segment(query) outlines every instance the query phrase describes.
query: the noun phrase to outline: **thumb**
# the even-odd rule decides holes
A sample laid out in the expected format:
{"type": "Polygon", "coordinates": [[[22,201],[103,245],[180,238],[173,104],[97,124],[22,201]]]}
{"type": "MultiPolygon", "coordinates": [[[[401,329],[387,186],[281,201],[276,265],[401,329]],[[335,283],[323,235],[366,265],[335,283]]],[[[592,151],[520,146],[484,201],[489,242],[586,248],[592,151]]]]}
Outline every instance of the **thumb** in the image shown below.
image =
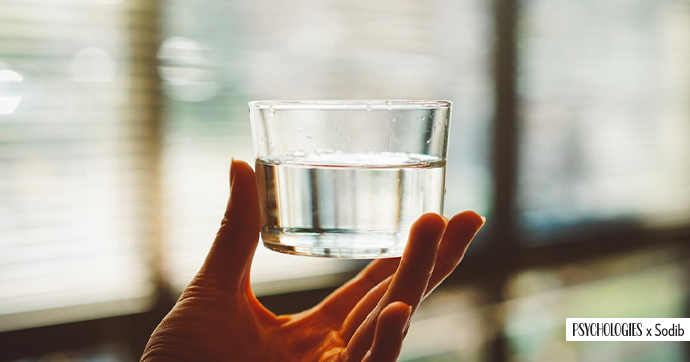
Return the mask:
{"type": "Polygon", "coordinates": [[[225,214],[215,240],[207,257],[197,276],[197,282],[210,281],[217,287],[234,290],[244,287],[248,281],[251,262],[259,239],[260,223],[260,217],[257,187],[253,170],[246,162],[232,160],[230,176],[230,196],[225,214]]]}

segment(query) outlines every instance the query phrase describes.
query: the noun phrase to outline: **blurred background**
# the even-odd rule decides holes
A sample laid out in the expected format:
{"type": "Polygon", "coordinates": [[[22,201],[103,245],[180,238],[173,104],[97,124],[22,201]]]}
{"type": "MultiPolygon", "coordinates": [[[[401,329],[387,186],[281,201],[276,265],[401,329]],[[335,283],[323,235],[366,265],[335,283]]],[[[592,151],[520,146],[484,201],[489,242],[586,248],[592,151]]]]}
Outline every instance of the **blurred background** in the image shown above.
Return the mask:
{"type": "MultiPolygon", "coordinates": [[[[400,361],[566,361],[690,361],[690,349],[680,342],[565,342],[565,317],[690,317],[690,0],[298,0],[287,2],[272,0],[0,0],[0,360],[25,362],[84,361],[113,362],[138,360],[149,335],[201,264],[218,228],[227,198],[229,159],[253,160],[247,101],[259,99],[446,99],[454,102],[448,161],[446,214],[473,208],[489,220],[459,270],[418,310],[400,361]]],[[[258,249],[252,283],[262,302],[276,313],[297,312],[313,305],[362,267],[362,263],[287,256],[258,249]]]]}

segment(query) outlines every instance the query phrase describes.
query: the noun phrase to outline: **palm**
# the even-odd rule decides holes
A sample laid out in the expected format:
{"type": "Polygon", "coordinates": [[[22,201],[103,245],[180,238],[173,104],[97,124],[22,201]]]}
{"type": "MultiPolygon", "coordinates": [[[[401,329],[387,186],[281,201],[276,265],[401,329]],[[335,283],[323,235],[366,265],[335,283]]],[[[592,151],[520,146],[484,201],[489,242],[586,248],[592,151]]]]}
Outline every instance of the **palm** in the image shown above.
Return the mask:
{"type": "Polygon", "coordinates": [[[244,162],[233,163],[231,200],[216,240],[201,270],[185,290],[174,308],[155,330],[142,357],[142,361],[315,361],[393,361],[397,358],[410,315],[424,296],[430,292],[457,266],[472,238],[483,222],[472,212],[459,213],[447,223],[437,214],[425,214],[412,226],[408,245],[402,258],[377,260],[315,307],[298,314],[276,316],[261,305],[254,296],[249,285],[249,270],[253,253],[257,245],[260,222],[258,200],[253,171],[244,162]]]}

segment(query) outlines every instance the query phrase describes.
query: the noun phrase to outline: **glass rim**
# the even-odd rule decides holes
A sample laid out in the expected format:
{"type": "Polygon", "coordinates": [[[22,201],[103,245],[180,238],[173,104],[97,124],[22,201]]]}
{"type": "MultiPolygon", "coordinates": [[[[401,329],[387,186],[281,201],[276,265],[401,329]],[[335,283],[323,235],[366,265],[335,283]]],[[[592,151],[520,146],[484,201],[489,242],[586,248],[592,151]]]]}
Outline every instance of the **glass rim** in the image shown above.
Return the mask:
{"type": "Polygon", "coordinates": [[[445,100],[259,100],[257,101],[250,101],[248,105],[250,109],[296,110],[380,110],[423,109],[436,109],[451,108],[453,102],[445,100]]]}

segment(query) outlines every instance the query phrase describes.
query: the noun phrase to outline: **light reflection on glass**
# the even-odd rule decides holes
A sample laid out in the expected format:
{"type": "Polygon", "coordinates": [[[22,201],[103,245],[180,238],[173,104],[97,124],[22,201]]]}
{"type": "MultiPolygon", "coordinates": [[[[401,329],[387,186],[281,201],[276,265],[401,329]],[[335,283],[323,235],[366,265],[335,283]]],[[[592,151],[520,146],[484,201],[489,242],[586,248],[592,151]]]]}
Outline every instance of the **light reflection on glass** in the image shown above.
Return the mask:
{"type": "Polygon", "coordinates": [[[16,109],[22,98],[18,93],[15,86],[23,82],[22,76],[18,73],[14,71],[5,69],[6,70],[0,70],[0,115],[12,114],[16,109]]]}

